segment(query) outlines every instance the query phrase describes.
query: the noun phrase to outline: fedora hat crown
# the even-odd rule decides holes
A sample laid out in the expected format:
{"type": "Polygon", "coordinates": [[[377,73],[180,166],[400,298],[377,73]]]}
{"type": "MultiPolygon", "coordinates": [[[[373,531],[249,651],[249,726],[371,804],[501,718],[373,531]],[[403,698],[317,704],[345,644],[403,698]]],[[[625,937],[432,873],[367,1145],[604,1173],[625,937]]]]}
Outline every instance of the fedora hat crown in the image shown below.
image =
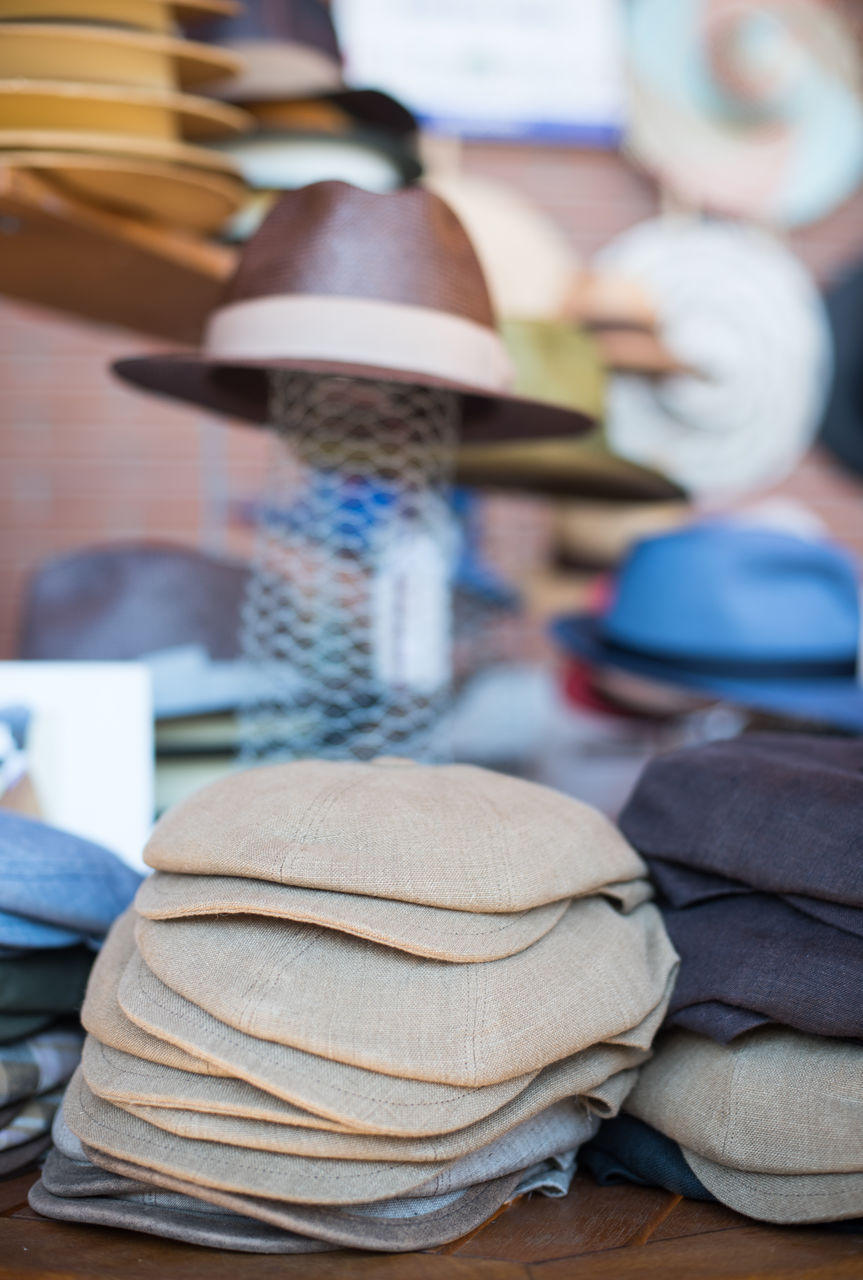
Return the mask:
{"type": "Polygon", "coordinates": [[[683,660],[762,662],[853,662],[858,649],[859,613],[856,562],[836,546],[773,531],[739,528],[718,521],[647,539],[636,545],[620,572],[615,602],[601,623],[605,641],[648,654],[683,660]]]}
{"type": "Polygon", "coordinates": [[[488,290],[477,256],[461,223],[442,199],[419,187],[384,194],[374,193],[336,181],[327,181],[283,194],[255,236],[247,244],[236,271],[225,290],[222,307],[259,298],[288,295],[323,296],[371,300],[433,309],[494,329],[494,316],[488,290]]]}

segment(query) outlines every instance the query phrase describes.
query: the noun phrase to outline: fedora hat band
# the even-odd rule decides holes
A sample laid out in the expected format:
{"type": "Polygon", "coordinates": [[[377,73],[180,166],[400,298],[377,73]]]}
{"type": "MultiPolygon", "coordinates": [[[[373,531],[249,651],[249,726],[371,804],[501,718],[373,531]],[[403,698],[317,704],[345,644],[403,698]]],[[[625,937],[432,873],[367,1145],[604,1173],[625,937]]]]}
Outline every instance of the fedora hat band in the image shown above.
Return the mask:
{"type": "Polygon", "coordinates": [[[277,360],[318,361],[420,374],[491,393],[507,392],[513,384],[512,366],[501,338],[492,328],[461,316],[430,308],[375,299],[311,295],[267,296],[233,303],[214,312],[205,332],[204,349],[207,358],[216,363],[277,360]]]}

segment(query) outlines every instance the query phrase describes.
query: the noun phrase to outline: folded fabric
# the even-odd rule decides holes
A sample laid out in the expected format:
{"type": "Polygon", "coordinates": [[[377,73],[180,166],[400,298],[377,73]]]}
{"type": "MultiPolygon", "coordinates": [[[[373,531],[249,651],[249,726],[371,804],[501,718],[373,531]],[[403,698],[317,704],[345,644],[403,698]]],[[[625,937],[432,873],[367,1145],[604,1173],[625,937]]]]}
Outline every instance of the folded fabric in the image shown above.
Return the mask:
{"type": "Polygon", "coordinates": [[[659,1187],[690,1199],[716,1202],[715,1197],[703,1187],[683,1157],[678,1143],[634,1116],[623,1114],[603,1122],[594,1138],[578,1152],[579,1166],[588,1170],[601,1186],[611,1186],[631,1183],[642,1186],[659,1187]]]}
{"type": "Polygon", "coordinates": [[[648,902],[624,916],[599,896],[574,901],[558,925],[528,949],[505,959],[469,966],[426,960],[332,931],[284,922],[245,918],[139,922],[135,939],[149,971],[200,1009],[247,1034],[393,1076],[474,1087],[507,1081],[604,1041],[650,1048],[632,1029],[664,998],[677,962],[657,910],[648,902]],[[372,1019],[363,993],[374,992],[375,1015],[372,1019]]]}
{"type": "MultiPolygon", "coordinates": [[[[0,911],[30,921],[68,931],[72,935],[63,945],[77,941],[82,936],[102,937],[112,922],[130,904],[142,877],[107,850],[89,841],[28,818],[0,812],[0,911]]],[[[26,927],[21,935],[11,939],[0,926],[0,944],[11,946],[51,946],[50,942],[28,940],[26,927]]]]}
{"type": "Polygon", "coordinates": [[[709,900],[698,905],[664,912],[664,923],[682,962],[669,1009],[669,1024],[693,1027],[724,1042],[756,1025],[773,1022],[823,1036],[863,1039],[863,939],[803,914],[779,899],[762,893],[709,900]]]}
{"type": "Polygon", "coordinates": [[[0,960],[0,1010],[7,1013],[55,1013],[77,1012],[81,1007],[89,974],[94,958],[93,952],[86,947],[78,946],[45,953],[36,953],[12,960],[0,960]]]}
{"type": "Polygon", "coordinates": [[[9,1014],[0,1012],[0,1046],[12,1043],[34,1035],[38,1032],[49,1026],[56,1020],[52,1014],[29,1014],[23,1013],[9,1014]]]}
{"type": "MultiPolygon", "coordinates": [[[[646,859],[652,878],[665,902],[674,907],[687,907],[725,897],[747,895],[761,892],[741,882],[714,873],[697,870],[651,856],[646,859]]],[[[863,908],[855,907],[798,894],[775,895],[795,909],[820,921],[863,938],[863,908]]]]}
{"type": "Polygon", "coordinates": [[[36,1162],[51,1147],[51,1138],[48,1132],[6,1150],[0,1150],[0,1177],[7,1177],[24,1171],[36,1162]]]}
{"type": "Polygon", "coordinates": [[[0,911],[0,941],[3,945],[0,958],[19,957],[33,950],[46,949],[68,948],[80,943],[82,936],[80,932],[62,929],[10,912],[0,911]]]}
{"type": "Polygon", "coordinates": [[[771,894],[790,894],[863,909],[863,879],[859,873],[863,854],[863,832],[859,819],[863,787],[863,741],[805,734],[752,734],[660,755],[649,763],[620,818],[620,829],[642,854],[723,876],[771,894]]]}
{"type": "Polygon", "coordinates": [[[859,1220],[863,1215],[863,1173],[836,1173],[804,1175],[777,1175],[738,1170],[709,1160],[682,1147],[683,1156],[699,1180],[721,1203],[752,1218],[779,1224],[803,1224],[832,1223],[844,1219],[859,1220]]]}
{"type": "Polygon", "coordinates": [[[62,1098],[62,1091],[56,1090],[27,1101],[0,1128],[0,1152],[8,1151],[32,1142],[41,1137],[50,1133],[55,1113],[62,1098]]]}
{"type": "Polygon", "coordinates": [[[80,1059],[83,1035],[78,1029],[58,1028],[38,1034],[20,1042],[0,1046],[0,1105],[5,1106],[30,1096],[47,1092],[70,1078],[80,1059]]]}
{"type": "Polygon", "coordinates": [[[509,913],[598,892],[604,886],[644,877],[645,865],[605,816],[585,804],[536,784],[467,765],[429,767],[406,760],[382,758],[369,763],[308,760],[247,770],[229,775],[176,805],[157,823],[145,851],[146,862],[157,870],[200,875],[232,876],[479,913],[509,913]]]}
{"type": "Polygon", "coordinates": [[[848,1173],[863,1175],[863,1045],[776,1028],[765,1028],[728,1047],[684,1030],[664,1034],[657,1043],[656,1054],[645,1066],[625,1104],[626,1111],[679,1142],[685,1150],[738,1170],[781,1176],[848,1173]]]}

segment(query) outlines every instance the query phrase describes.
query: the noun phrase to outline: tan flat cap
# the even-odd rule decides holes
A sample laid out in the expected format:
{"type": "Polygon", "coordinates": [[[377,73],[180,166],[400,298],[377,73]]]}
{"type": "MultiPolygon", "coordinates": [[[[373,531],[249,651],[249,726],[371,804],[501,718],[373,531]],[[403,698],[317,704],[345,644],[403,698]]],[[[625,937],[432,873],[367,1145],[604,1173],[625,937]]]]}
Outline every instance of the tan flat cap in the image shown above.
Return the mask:
{"type": "MultiPolygon", "coordinates": [[[[314,1130],[314,1140],[325,1141],[321,1135],[353,1133],[347,1126],[307,1111],[240,1080],[224,1076],[203,1076],[145,1060],[105,1045],[89,1034],[84,1045],[81,1066],[85,1081],[95,1095],[122,1107],[170,1108],[177,1117],[187,1117],[190,1129],[194,1127],[194,1117],[216,1123],[220,1120],[238,1123],[272,1125],[292,1132],[314,1130]]],[[[177,1128],[176,1132],[191,1136],[207,1136],[177,1128]]],[[[318,1154],[310,1151],[297,1153],[318,1154]]]]}
{"type": "Polygon", "coordinates": [[[759,1174],[792,1175],[863,1174],[863,1044],[824,1038],[778,1027],[764,1027],[727,1046],[688,1031],[676,1031],[660,1039],[654,1059],[644,1068],[625,1109],[680,1143],[682,1147],[720,1165],[759,1174]]]}
{"type": "Polygon", "coordinates": [[[162,922],[141,919],[136,930],[137,945],[148,968],[173,990],[222,1021],[248,1034],[388,1075],[473,1087],[495,1084],[529,1073],[600,1042],[634,1043],[629,1033],[662,999],[677,961],[657,908],[647,902],[624,916],[600,896],[574,901],[558,925],[527,950],[507,958],[475,966],[424,959],[313,926],[243,917],[162,922]]]}
{"type": "MultiPolygon", "coordinates": [[[[493,1118],[450,1134],[414,1139],[352,1133],[333,1133],[283,1124],[129,1103],[114,1104],[154,1126],[177,1136],[312,1158],[420,1163],[461,1159],[534,1122],[546,1123],[549,1117],[562,1116],[568,1120],[573,1109],[579,1114],[580,1132],[597,1127],[600,1119],[572,1099],[563,1099],[537,1111],[535,1115],[522,1118],[508,1128],[503,1127],[493,1118]]],[[[588,1139],[582,1136],[572,1147],[588,1139]]]]}
{"type": "Polygon", "coordinates": [[[137,918],[130,908],[114,922],[97,957],[91,972],[81,1013],[81,1019],[85,1029],[103,1043],[128,1052],[140,1058],[188,1072],[206,1075],[230,1074],[213,1062],[204,1060],[190,1052],[147,1033],[130,1022],[120,1007],[117,998],[119,978],[135,949],[134,932],[137,918]]]}
{"type": "MultiPolygon", "coordinates": [[[[454,962],[481,962],[517,954],[546,934],[568,910],[569,898],[517,913],[483,914],[432,907],[373,897],[304,888],[251,879],[156,872],[142,883],[135,900],[136,911],[146,919],[167,920],[224,915],[246,914],[319,925],[421,956],[454,962]]],[[[647,881],[630,882],[636,894],[647,881]]]]}
{"type": "Polygon", "coordinates": [[[96,1164],[123,1177],[201,1199],[233,1212],[343,1247],[391,1251],[423,1250],[460,1238],[484,1223],[515,1195],[521,1176],[517,1174],[446,1196],[414,1201],[409,1204],[394,1202],[372,1206],[354,1206],[350,1208],[332,1208],[291,1204],[196,1186],[176,1177],[146,1168],[87,1147],[86,1154],[96,1164]]]}
{"type": "MultiPolygon", "coordinates": [[[[181,1044],[193,1043],[228,1073],[297,1105],[362,1132],[405,1137],[421,1137],[464,1129],[512,1102],[519,1119],[565,1096],[577,1096],[594,1114],[615,1114],[631,1083],[627,1070],[645,1058],[643,1048],[611,1045],[598,1046],[539,1072],[482,1089],[467,1089],[394,1078],[316,1057],[235,1031],[170,990],[153,975],[136,952],[120,982],[120,999],[127,1014],[154,1034],[164,1035],[181,1044]],[[627,1078],[621,1094],[620,1081],[627,1078]]],[[[664,1015],[664,1001],[648,1014],[638,1031],[641,1038],[650,1043],[664,1015]]],[[[209,1088],[211,1083],[201,1076],[201,1090],[209,1088]]]]}
{"type": "Polygon", "coordinates": [[[682,1148],[682,1153],[698,1179],[720,1202],[745,1215],[765,1221],[786,1224],[811,1224],[863,1217],[863,1172],[803,1175],[781,1175],[747,1172],[723,1166],[682,1148]]]}
{"type": "Polygon", "coordinates": [[[369,763],[308,760],[256,768],[227,776],[172,808],[157,824],[145,851],[147,863],[162,871],[248,878],[475,912],[518,912],[565,898],[593,893],[604,886],[645,876],[644,864],[606,817],[590,807],[550,789],[468,765],[428,766],[402,760],[383,759],[369,763]]]}
{"type": "Polygon", "coordinates": [[[157,1128],[91,1094],[79,1070],[68,1086],[64,1102],[64,1118],[71,1131],[87,1146],[187,1180],[196,1185],[310,1205],[368,1204],[414,1193],[420,1196],[442,1194],[526,1168],[543,1159],[567,1150],[590,1132],[592,1121],[582,1112],[572,1112],[564,1122],[558,1112],[550,1122],[534,1118],[481,1151],[456,1162],[405,1163],[294,1156],[178,1137],[157,1128]]]}

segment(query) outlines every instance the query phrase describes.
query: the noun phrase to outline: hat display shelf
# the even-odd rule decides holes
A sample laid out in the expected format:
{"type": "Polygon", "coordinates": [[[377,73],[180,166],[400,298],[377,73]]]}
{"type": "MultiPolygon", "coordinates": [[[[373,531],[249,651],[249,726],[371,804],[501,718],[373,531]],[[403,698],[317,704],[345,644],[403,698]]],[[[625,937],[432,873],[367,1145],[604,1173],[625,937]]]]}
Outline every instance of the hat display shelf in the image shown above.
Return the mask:
{"type": "Polygon", "coordinates": [[[308,757],[365,759],[389,753],[431,760],[446,757],[445,716],[449,701],[452,666],[452,588],[456,531],[448,499],[462,401],[455,391],[378,381],[359,384],[343,377],[317,378],[300,371],[270,372],[270,420],[277,436],[275,464],[268,499],[258,512],[252,573],[242,611],[241,644],[244,657],[264,675],[265,692],[240,714],[241,760],[308,757]]]}

